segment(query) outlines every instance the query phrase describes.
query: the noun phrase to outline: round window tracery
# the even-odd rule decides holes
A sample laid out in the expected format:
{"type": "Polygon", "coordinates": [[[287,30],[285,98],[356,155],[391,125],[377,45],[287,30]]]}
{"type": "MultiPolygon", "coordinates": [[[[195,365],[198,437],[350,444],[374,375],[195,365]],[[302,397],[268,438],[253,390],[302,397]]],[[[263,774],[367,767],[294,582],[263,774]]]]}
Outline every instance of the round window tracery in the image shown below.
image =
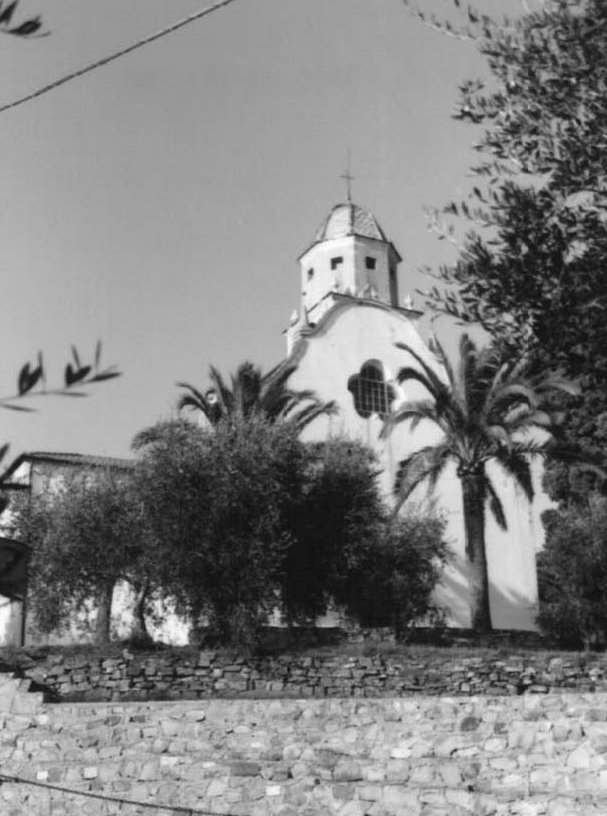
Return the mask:
{"type": "Polygon", "coordinates": [[[374,414],[385,420],[390,412],[390,406],[396,396],[394,388],[386,382],[381,364],[374,361],[366,361],[358,373],[350,377],[348,381],[348,390],[352,393],[355,409],[361,417],[368,418],[374,414]]]}

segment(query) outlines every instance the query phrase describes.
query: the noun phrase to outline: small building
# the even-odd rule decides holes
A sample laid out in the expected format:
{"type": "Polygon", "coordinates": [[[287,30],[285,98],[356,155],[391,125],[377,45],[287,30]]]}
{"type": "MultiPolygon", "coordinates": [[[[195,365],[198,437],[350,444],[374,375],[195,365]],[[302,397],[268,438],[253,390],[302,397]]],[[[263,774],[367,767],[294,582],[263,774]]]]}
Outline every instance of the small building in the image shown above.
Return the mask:
{"type": "MultiPolygon", "coordinates": [[[[9,504],[0,519],[0,643],[4,645],[24,645],[35,640],[36,644],[43,641],[38,637],[34,637],[27,615],[27,564],[30,550],[18,537],[15,527],[15,516],[23,502],[28,502],[35,496],[57,492],[72,480],[93,478],[101,470],[125,472],[131,469],[133,464],[130,460],[70,453],[33,452],[20,455],[9,467],[2,489],[9,504]]],[[[71,643],[76,637],[69,631],[63,640],[71,643]]],[[[59,642],[63,638],[53,637],[53,642],[59,642]]]]}

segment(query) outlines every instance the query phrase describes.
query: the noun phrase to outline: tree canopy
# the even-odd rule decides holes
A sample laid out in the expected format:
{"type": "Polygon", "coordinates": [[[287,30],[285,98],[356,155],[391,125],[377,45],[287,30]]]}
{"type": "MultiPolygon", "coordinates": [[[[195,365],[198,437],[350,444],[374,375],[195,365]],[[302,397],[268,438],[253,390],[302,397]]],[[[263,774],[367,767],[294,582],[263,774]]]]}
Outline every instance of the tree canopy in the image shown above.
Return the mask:
{"type": "Polygon", "coordinates": [[[446,554],[443,523],[412,518],[402,527],[395,523],[382,501],[376,479],[376,465],[372,452],[356,441],[340,438],[312,444],[300,441],[297,424],[274,421],[255,413],[234,423],[220,422],[212,428],[201,428],[182,420],[160,424],[137,440],[143,452],[134,472],[153,537],[158,580],[168,595],[176,599],[179,611],[207,628],[207,634],[218,641],[252,649],[270,613],[279,609],[287,622],[305,623],[326,612],[332,601],[360,621],[378,621],[369,584],[383,587],[382,620],[387,625],[398,624],[399,631],[433,608],[430,597],[446,554]]]}
{"type": "Polygon", "coordinates": [[[586,506],[573,505],[546,512],[546,545],[538,555],[538,577],[540,601],[539,622],[545,632],[557,638],[564,645],[578,648],[583,644],[586,648],[592,643],[604,647],[607,642],[607,597],[605,593],[607,578],[607,498],[592,493],[586,506]]]}
{"type": "Polygon", "coordinates": [[[86,620],[92,601],[96,607],[95,637],[98,643],[109,640],[112,593],[116,584],[122,578],[137,588],[150,581],[153,559],[146,535],[147,523],[143,505],[134,489],[130,472],[109,470],[80,473],[68,479],[56,490],[34,497],[21,511],[18,524],[20,536],[31,549],[29,568],[29,599],[38,629],[44,632],[60,629],[71,621],[86,620]]]}
{"type": "Polygon", "coordinates": [[[236,424],[219,423],[212,432],[183,421],[163,424],[144,447],[136,471],[136,478],[155,537],[155,549],[160,581],[168,593],[176,599],[178,610],[196,622],[202,617],[208,621],[212,632],[222,642],[253,643],[260,624],[279,604],[285,553],[291,542],[289,514],[301,491],[304,465],[304,450],[293,427],[286,424],[273,424],[258,415],[236,424]]]}
{"type": "Polygon", "coordinates": [[[475,144],[481,159],[473,169],[477,179],[467,201],[448,204],[444,213],[467,218],[472,224],[456,264],[438,270],[441,284],[430,291],[430,304],[462,321],[478,323],[519,350],[526,350],[537,369],[562,368],[568,376],[579,378],[584,398],[569,411],[568,440],[589,456],[607,450],[607,286],[607,135],[607,8],[601,0],[551,0],[511,21],[493,21],[485,16],[475,20],[478,47],[487,60],[492,82],[468,81],[462,87],[455,118],[482,127],[475,144]]]}

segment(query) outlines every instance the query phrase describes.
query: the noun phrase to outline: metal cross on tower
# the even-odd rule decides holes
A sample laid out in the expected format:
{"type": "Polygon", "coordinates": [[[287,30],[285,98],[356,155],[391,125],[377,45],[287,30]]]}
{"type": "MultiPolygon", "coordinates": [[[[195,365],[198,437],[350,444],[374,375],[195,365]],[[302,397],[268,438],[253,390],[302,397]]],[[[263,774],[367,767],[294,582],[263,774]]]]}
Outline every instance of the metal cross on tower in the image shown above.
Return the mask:
{"type": "Polygon", "coordinates": [[[346,181],[347,187],[347,200],[350,204],[352,200],[351,195],[351,183],[355,178],[351,173],[351,161],[350,150],[348,150],[347,168],[345,172],[339,176],[346,181]]]}

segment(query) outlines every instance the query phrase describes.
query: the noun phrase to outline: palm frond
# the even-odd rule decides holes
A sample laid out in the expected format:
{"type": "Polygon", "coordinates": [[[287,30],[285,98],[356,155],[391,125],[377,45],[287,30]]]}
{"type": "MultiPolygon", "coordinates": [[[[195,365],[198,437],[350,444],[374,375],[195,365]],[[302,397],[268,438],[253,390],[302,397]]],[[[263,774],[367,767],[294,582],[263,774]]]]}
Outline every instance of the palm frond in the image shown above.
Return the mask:
{"type": "Polygon", "coordinates": [[[436,337],[433,337],[428,344],[430,349],[440,361],[447,375],[450,384],[453,391],[457,391],[458,387],[457,377],[449,359],[442,345],[436,337]]]}
{"type": "Polygon", "coordinates": [[[200,410],[204,410],[206,405],[206,398],[200,391],[190,384],[183,382],[177,382],[178,387],[186,389],[188,393],[181,395],[178,401],[178,410],[187,407],[196,408],[200,410]]]}
{"type": "Polygon", "coordinates": [[[581,388],[578,382],[561,376],[545,375],[539,375],[534,386],[537,391],[542,395],[551,394],[558,392],[564,393],[574,397],[581,395],[581,388]]]}
{"type": "Polygon", "coordinates": [[[399,384],[411,380],[415,380],[421,384],[430,394],[434,395],[433,384],[424,374],[417,369],[411,366],[407,366],[400,369],[397,374],[396,379],[399,384]]]}
{"type": "Polygon", "coordinates": [[[209,400],[208,391],[204,393],[188,383],[177,383],[188,392],[181,395],[178,403],[180,408],[190,408],[202,411],[213,426],[220,421],[235,423],[256,415],[263,417],[269,422],[288,421],[301,430],[321,414],[330,415],[338,412],[335,402],[322,403],[312,389],[288,389],[287,382],[297,367],[291,364],[280,363],[265,374],[253,362],[245,361],[232,374],[228,385],[218,370],[211,365],[209,379],[217,400],[209,400]]]}
{"type": "Polygon", "coordinates": [[[284,361],[279,363],[263,375],[263,382],[265,387],[269,387],[274,384],[285,385],[289,379],[296,370],[298,366],[291,364],[287,365],[284,361]]]}
{"type": "MultiPolygon", "coordinates": [[[[395,408],[393,412],[388,415],[380,432],[380,438],[385,438],[392,430],[396,425],[408,420],[413,420],[415,425],[423,419],[427,419],[435,424],[439,424],[434,402],[430,400],[405,401],[395,408]]],[[[412,423],[412,430],[414,426],[412,423]]]]}
{"type": "Polygon", "coordinates": [[[318,417],[323,415],[328,416],[334,415],[338,413],[338,405],[333,401],[325,403],[315,402],[298,410],[294,413],[285,417],[286,421],[292,422],[300,432],[314,420],[318,417]]]}
{"type": "Polygon", "coordinates": [[[485,485],[485,489],[489,502],[489,508],[497,523],[502,530],[507,530],[507,521],[504,510],[503,504],[496,491],[494,486],[489,478],[486,476],[485,485]]]}
{"type": "Polygon", "coordinates": [[[466,409],[468,410],[471,403],[472,394],[471,392],[474,386],[474,380],[476,369],[477,346],[471,339],[467,333],[461,335],[459,343],[459,361],[457,378],[466,409]]]}
{"type": "Polygon", "coordinates": [[[395,513],[399,510],[403,503],[418,485],[427,480],[432,490],[451,457],[451,450],[447,446],[439,445],[437,446],[427,446],[419,450],[400,462],[396,477],[394,488],[394,493],[396,497],[395,513]]]}
{"type": "MultiPolygon", "coordinates": [[[[414,349],[403,343],[397,342],[395,346],[405,351],[411,355],[421,367],[423,373],[432,387],[428,389],[431,394],[434,395],[443,391],[448,391],[448,388],[432,369],[414,349]]],[[[402,382],[399,374],[398,382],[402,382]]]]}
{"type": "Polygon", "coordinates": [[[533,408],[538,407],[541,402],[541,398],[538,392],[528,384],[523,381],[509,381],[491,393],[487,402],[487,408],[488,412],[495,411],[505,411],[510,409],[514,404],[519,403],[526,404],[533,408]]]}
{"type": "Polygon", "coordinates": [[[514,480],[522,489],[526,497],[530,503],[533,501],[535,493],[532,480],[532,475],[530,463],[527,457],[530,451],[524,446],[514,446],[509,450],[501,449],[496,453],[494,457],[499,464],[514,480]]]}
{"type": "Polygon", "coordinates": [[[262,378],[261,369],[249,361],[245,361],[239,365],[235,373],[231,378],[231,391],[234,402],[234,410],[244,417],[251,415],[259,406],[262,389],[262,378]]]}
{"type": "Polygon", "coordinates": [[[493,439],[500,445],[502,445],[508,450],[510,449],[513,443],[511,435],[503,425],[497,424],[486,426],[486,434],[493,439]]]}
{"type": "Polygon", "coordinates": [[[275,420],[281,417],[286,417],[298,406],[306,402],[318,402],[315,392],[311,390],[306,390],[296,391],[287,389],[283,386],[282,390],[272,388],[271,392],[263,392],[260,401],[260,408],[263,414],[271,420],[275,420]]]}
{"type": "Polygon", "coordinates": [[[491,393],[495,375],[502,362],[499,348],[494,344],[478,350],[475,344],[468,337],[467,357],[462,360],[462,374],[463,378],[467,412],[470,417],[477,417],[482,415],[491,393]]]}
{"type": "Polygon", "coordinates": [[[229,416],[233,414],[234,406],[234,399],[232,394],[219,371],[215,367],[211,365],[209,371],[209,377],[217,394],[218,399],[222,407],[222,414],[229,416]]]}
{"type": "Polygon", "coordinates": [[[505,417],[505,424],[508,429],[509,433],[513,434],[519,430],[525,430],[533,428],[537,428],[551,433],[556,428],[558,421],[554,414],[546,411],[538,410],[526,410],[516,414],[512,419],[505,417]]]}

